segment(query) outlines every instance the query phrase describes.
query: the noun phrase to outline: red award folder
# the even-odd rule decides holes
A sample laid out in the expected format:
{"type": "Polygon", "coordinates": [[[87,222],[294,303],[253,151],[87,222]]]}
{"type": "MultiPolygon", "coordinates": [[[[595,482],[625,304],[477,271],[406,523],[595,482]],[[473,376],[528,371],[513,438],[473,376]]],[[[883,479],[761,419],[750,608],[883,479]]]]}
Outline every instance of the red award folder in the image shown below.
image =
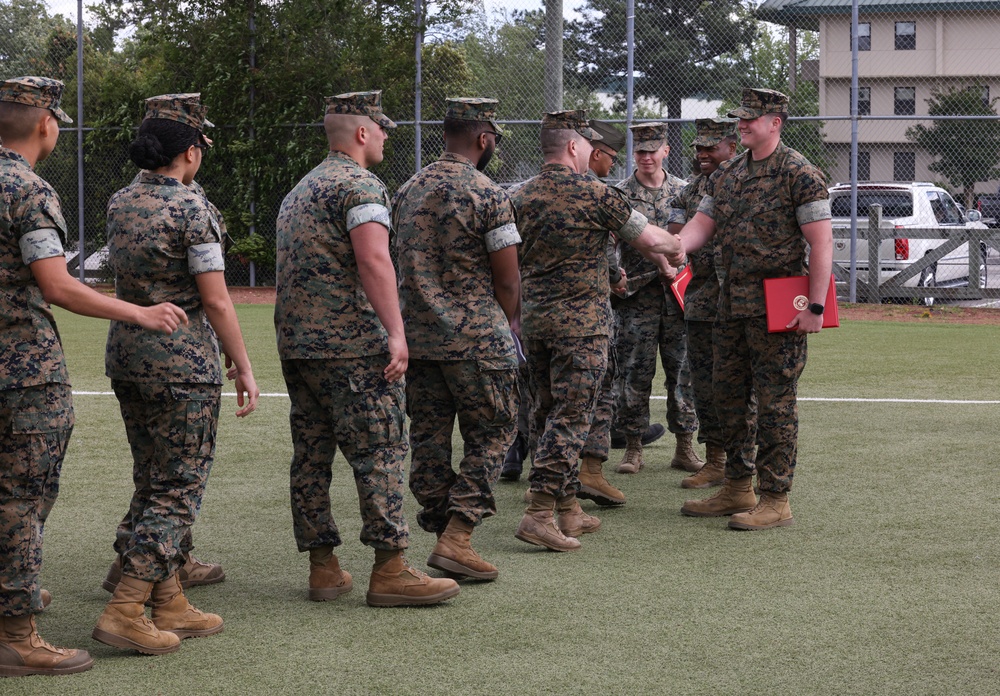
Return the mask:
{"type": "MultiPolygon", "coordinates": [[[[788,277],[763,279],[768,329],[770,333],[791,331],[786,327],[799,312],[808,308],[810,303],[808,297],[808,276],[792,276],[788,277]]],[[[824,304],[823,328],[840,327],[834,278],[831,274],[830,284],[824,304]]]]}
{"type": "Polygon", "coordinates": [[[684,296],[688,285],[693,275],[689,264],[677,275],[671,284],[670,288],[680,307],[683,313],[684,307],[684,296]]]}

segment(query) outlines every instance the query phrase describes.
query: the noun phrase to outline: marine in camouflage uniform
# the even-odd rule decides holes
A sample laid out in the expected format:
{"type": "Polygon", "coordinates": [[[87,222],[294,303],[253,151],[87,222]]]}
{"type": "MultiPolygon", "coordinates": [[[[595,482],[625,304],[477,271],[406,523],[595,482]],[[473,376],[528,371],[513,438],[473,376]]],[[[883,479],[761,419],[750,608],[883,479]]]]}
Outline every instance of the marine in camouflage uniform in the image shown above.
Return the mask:
{"type": "Polygon", "coordinates": [[[45,523],[58,494],[61,468],[75,419],[65,359],[51,308],[45,297],[52,296],[67,310],[107,318],[129,318],[150,328],[170,332],[185,318],[181,309],[171,306],[135,307],[97,293],[68,275],[63,248],[67,230],[56,191],[32,170],[53,151],[59,135],[58,121],[72,122],[59,106],[64,84],[46,77],[20,77],[0,82],[0,135],[7,139],[7,147],[0,146],[0,334],[0,676],[71,674],[89,669],[94,663],[86,651],[60,648],[48,644],[37,633],[34,614],[42,610],[44,592],[38,585],[45,523]]]}
{"type": "MultiPolygon", "coordinates": [[[[192,528],[188,527],[179,544],[183,561],[178,573],[181,585],[185,590],[190,587],[216,584],[225,581],[225,573],[220,564],[203,562],[192,555],[194,546],[192,528]]],[[[141,499],[133,498],[130,508],[123,517],[116,531],[114,546],[116,556],[109,569],[102,586],[107,592],[113,592],[121,577],[121,557],[128,545],[133,533],[133,521],[142,514],[141,499]]],[[[219,210],[208,198],[202,186],[195,180],[186,186],[201,197],[219,231],[223,250],[227,247],[228,234],[223,216],[219,210]]],[[[136,186],[143,182],[142,176],[147,173],[143,170],[136,174],[130,185],[136,186]]],[[[213,125],[207,119],[203,122],[206,127],[213,125]]]]}
{"type": "Polygon", "coordinates": [[[404,383],[407,355],[389,250],[390,202],[384,184],[366,168],[381,161],[386,130],[396,126],[381,110],[381,91],[346,93],[326,98],[325,125],[331,149],[327,157],[292,189],[282,203],[277,222],[277,271],[275,321],[278,351],[291,402],[290,421],[294,453],[289,474],[294,535],[299,551],[310,551],[310,600],[330,600],[351,589],[351,575],[341,570],[333,549],[343,543],[329,504],[333,460],[338,446],[353,470],[362,515],[361,541],[376,550],[376,562],[369,586],[368,603],[383,606],[408,603],[387,598],[378,586],[387,572],[403,581],[410,576],[414,587],[434,589],[414,599],[422,603],[437,602],[459,593],[455,581],[433,580],[404,563],[401,553],[409,544],[408,527],[403,515],[403,466],[407,450],[404,383]]]}
{"type": "Polygon", "coordinates": [[[681,234],[686,248],[696,248],[714,235],[722,276],[715,333],[714,396],[726,446],[726,480],[718,493],[707,500],[686,502],[681,511],[695,516],[733,515],[729,527],[740,529],[765,529],[793,523],[788,497],[796,464],[798,421],[796,398],[797,381],[806,363],[806,334],[820,331],[832,261],[832,234],[827,186],[823,174],[799,153],[780,142],[781,127],[788,112],[788,97],[772,90],[745,89],[740,107],[728,115],[740,119],[739,132],[748,151],[723,164],[710,178],[697,213],[681,234]],[[762,280],[766,278],[801,275],[810,272],[810,307],[801,311],[790,325],[796,331],[768,333],[762,280]],[[751,432],[754,394],[758,402],[756,466],[762,498],[757,502],[750,483],[755,461],[748,459],[746,444],[751,432]]]}
{"type": "MultiPolygon", "coordinates": [[[[592,500],[599,505],[606,506],[620,505],[626,503],[625,494],[608,482],[603,473],[603,465],[609,456],[612,423],[614,415],[615,383],[619,373],[616,353],[617,317],[610,313],[607,367],[599,389],[587,439],[581,452],[578,497],[592,500]]],[[[612,123],[590,119],[590,127],[601,135],[601,140],[594,143],[594,151],[591,156],[589,175],[605,180],[617,160],[619,153],[626,143],[625,136],[612,123]]],[[[620,246],[614,236],[610,234],[607,246],[609,281],[612,290],[624,291],[626,279],[619,265],[621,254],[620,246]]]]}
{"type": "MultiPolygon", "coordinates": [[[[713,388],[713,326],[717,312],[721,273],[716,269],[716,244],[711,240],[701,249],[688,255],[688,268],[693,272],[685,293],[684,312],[687,329],[687,357],[690,368],[693,398],[699,422],[698,440],[706,446],[706,466],[681,481],[683,488],[703,488],[721,484],[724,476],[725,452],[723,436],[716,412],[713,388]]],[[[708,118],[695,120],[696,136],[693,142],[701,172],[686,185],[672,203],[669,231],[679,233],[684,223],[693,217],[705,193],[709,176],[723,162],[735,155],[737,119],[708,118]]],[[[752,462],[756,428],[752,427],[746,446],[746,455],[752,462]]]]}
{"type": "Polygon", "coordinates": [[[445,151],[437,161],[422,169],[401,187],[392,202],[393,227],[396,233],[400,304],[410,356],[406,375],[411,457],[408,485],[422,508],[416,517],[421,528],[440,536],[427,565],[479,579],[497,578],[497,568],[479,557],[468,543],[474,527],[497,512],[493,490],[506,452],[514,438],[518,404],[516,378],[517,360],[509,321],[518,322],[520,297],[516,246],[520,241],[512,207],[505,191],[482,173],[501,133],[495,119],[496,99],[448,99],[444,123],[445,151]],[[452,465],[452,433],[457,418],[464,451],[456,473],[452,465]],[[494,274],[502,263],[502,276],[494,274]]]}
{"type": "Polygon", "coordinates": [[[515,535],[521,540],[562,551],[579,548],[579,542],[570,537],[597,530],[601,521],[583,514],[576,499],[578,460],[588,434],[599,387],[607,365],[607,344],[610,324],[607,243],[611,232],[624,241],[661,250],[673,247],[674,239],[661,230],[648,225],[645,216],[630,207],[622,193],[585,174],[593,141],[601,137],[590,128],[582,111],[546,113],[542,122],[541,144],[545,160],[541,173],[526,182],[512,196],[523,241],[521,249],[522,293],[522,330],[525,340],[532,405],[532,432],[538,434],[530,480],[529,505],[515,535]],[[559,511],[558,528],[553,520],[553,511],[559,511]]]}
{"type": "MultiPolygon", "coordinates": [[[[676,436],[677,449],[670,466],[696,472],[703,463],[691,448],[692,435],[699,425],[691,395],[690,374],[686,358],[686,331],[682,310],[670,290],[663,287],[655,266],[633,249],[622,250],[621,264],[628,277],[627,297],[613,299],[613,306],[622,329],[617,342],[618,359],[622,374],[614,428],[626,436],[626,450],[618,467],[619,473],[637,473],[644,465],[642,454],[642,437],[649,425],[652,384],[656,371],[656,356],[658,348],[665,376],[668,430],[676,436]]],[[[668,224],[672,200],[687,183],[660,168],[659,172],[641,174],[638,170],[617,186],[625,192],[631,205],[663,228],[668,224]],[[640,176],[656,179],[662,173],[662,184],[657,187],[648,186],[640,180],[640,176]]],[[[632,125],[636,162],[649,157],[653,163],[665,157],[669,150],[666,144],[666,123],[632,125]]]]}

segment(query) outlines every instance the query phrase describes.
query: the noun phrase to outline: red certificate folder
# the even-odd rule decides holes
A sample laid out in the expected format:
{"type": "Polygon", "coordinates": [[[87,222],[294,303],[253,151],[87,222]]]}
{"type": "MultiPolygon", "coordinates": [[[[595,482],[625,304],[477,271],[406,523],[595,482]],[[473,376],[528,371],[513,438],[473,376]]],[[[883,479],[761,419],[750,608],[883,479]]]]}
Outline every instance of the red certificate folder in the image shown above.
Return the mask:
{"type": "Polygon", "coordinates": [[[684,307],[684,296],[688,285],[693,275],[690,266],[686,266],[675,278],[671,284],[670,288],[680,307],[683,313],[684,307]]]}
{"type": "MultiPolygon", "coordinates": [[[[786,327],[798,313],[809,306],[808,291],[808,276],[792,276],[788,277],[763,279],[768,329],[770,333],[791,331],[786,327]]],[[[829,289],[824,303],[823,328],[840,327],[834,278],[832,274],[829,289]]]]}

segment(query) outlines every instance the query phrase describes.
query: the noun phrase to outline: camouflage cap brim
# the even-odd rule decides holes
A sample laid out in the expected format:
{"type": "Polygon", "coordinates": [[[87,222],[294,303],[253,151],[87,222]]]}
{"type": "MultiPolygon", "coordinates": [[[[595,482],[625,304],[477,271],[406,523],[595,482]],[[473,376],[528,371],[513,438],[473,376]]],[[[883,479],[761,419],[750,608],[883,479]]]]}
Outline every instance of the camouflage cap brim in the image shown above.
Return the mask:
{"type": "Polygon", "coordinates": [[[697,136],[692,143],[692,147],[713,147],[723,141],[725,137],[705,136],[697,136]]]}
{"type": "Polygon", "coordinates": [[[753,109],[743,106],[741,106],[731,111],[726,115],[731,118],[736,118],[746,120],[753,120],[764,115],[764,111],[760,109],[753,109]]]}
{"type": "Polygon", "coordinates": [[[375,114],[369,114],[369,116],[374,122],[387,129],[393,129],[397,128],[397,124],[390,119],[382,112],[375,114]]]}
{"type": "Polygon", "coordinates": [[[653,140],[644,140],[636,142],[633,147],[633,151],[644,152],[655,151],[667,144],[665,139],[655,139],[653,140]]]}
{"type": "Polygon", "coordinates": [[[604,140],[602,136],[589,126],[586,126],[575,129],[577,133],[591,141],[599,141],[604,140]]]}

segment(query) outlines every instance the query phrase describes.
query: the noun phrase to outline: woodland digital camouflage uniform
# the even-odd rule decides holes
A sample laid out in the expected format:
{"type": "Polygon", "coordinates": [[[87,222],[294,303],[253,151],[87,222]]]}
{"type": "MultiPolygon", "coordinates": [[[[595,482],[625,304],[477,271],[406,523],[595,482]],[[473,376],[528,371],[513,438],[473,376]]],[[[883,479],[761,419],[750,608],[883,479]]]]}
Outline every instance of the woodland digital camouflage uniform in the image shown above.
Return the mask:
{"type": "MultiPolygon", "coordinates": [[[[447,151],[401,186],[393,201],[401,308],[411,358],[407,370],[407,407],[410,420],[411,465],[408,485],[422,508],[417,517],[420,527],[431,532],[443,532],[451,513],[474,525],[497,512],[493,491],[506,451],[514,439],[518,402],[516,382],[517,361],[508,321],[495,295],[489,255],[520,242],[511,205],[506,193],[463,156],[447,151]],[[463,441],[463,457],[456,473],[452,467],[452,431],[457,417],[463,441]]],[[[491,122],[494,100],[449,100],[446,118],[491,122]]]]}
{"type": "MultiPolygon", "coordinates": [[[[687,329],[687,358],[690,369],[693,399],[699,421],[698,440],[703,444],[724,447],[724,438],[716,411],[713,387],[713,327],[717,313],[721,272],[715,239],[708,241],[704,247],[688,255],[687,262],[692,274],[684,296],[684,313],[687,329]]],[[[673,201],[669,223],[682,225],[694,216],[708,185],[708,175],[700,174],[687,184],[673,201]]],[[[693,146],[712,147],[728,137],[736,138],[736,119],[700,119],[695,122],[698,130],[693,146]]],[[[756,416],[754,412],[744,455],[751,462],[754,457],[756,416]]]]}
{"type": "Polygon", "coordinates": [[[607,343],[610,324],[608,263],[606,249],[609,232],[626,242],[638,238],[647,223],[645,216],[631,209],[622,193],[589,176],[581,175],[562,164],[544,164],[541,173],[527,182],[512,195],[523,243],[520,252],[522,281],[522,333],[526,341],[530,389],[533,402],[532,432],[538,435],[533,466],[529,478],[532,490],[561,497],[576,491],[579,456],[587,437],[599,385],[607,366],[607,343]]]}
{"type": "MultiPolygon", "coordinates": [[[[120,556],[124,553],[132,536],[133,530],[133,519],[141,515],[141,510],[134,505],[130,505],[130,510],[125,514],[116,531],[116,537],[114,545],[115,552],[120,556]]],[[[203,187],[198,182],[193,180],[187,187],[202,198],[202,203],[207,207],[213,222],[219,231],[219,236],[225,249],[229,238],[224,218],[218,208],[208,199],[203,187]]],[[[185,557],[191,553],[194,547],[192,527],[188,527],[179,543],[179,547],[185,557]]],[[[130,185],[134,185],[140,183],[144,170],[136,174],[130,185]]],[[[133,504],[139,502],[133,500],[133,504]]]]}
{"type": "Polygon", "coordinates": [[[48,183],[35,174],[22,155],[0,146],[0,186],[5,204],[0,207],[0,615],[18,616],[41,611],[38,576],[41,565],[44,524],[58,494],[61,467],[74,422],[72,399],[65,361],[53,314],[28,266],[36,261],[62,255],[66,229],[57,194],[48,183]]]}
{"type": "Polygon", "coordinates": [[[108,266],[115,276],[117,298],[145,306],[170,301],[185,310],[190,321],[167,336],[124,322],[112,322],[109,329],[105,365],[118,401],[133,457],[134,492],[128,512],[116,532],[115,550],[122,556],[123,574],[156,583],[174,575],[183,563],[183,553],[190,542],[190,529],[198,513],[213,460],[220,407],[222,376],[218,341],[204,310],[196,279],[197,274],[224,270],[220,226],[202,195],[174,178],[144,171],[137,182],[114,194],[108,206],[108,266]]]}
{"type": "MultiPolygon", "coordinates": [[[[714,394],[727,452],[726,475],[730,479],[751,476],[755,462],[746,458],[754,394],[758,404],[756,465],[760,490],[778,493],[790,491],[796,462],[798,423],[796,396],[797,381],[806,363],[806,336],[791,332],[768,334],[762,279],[806,274],[806,242],[799,225],[831,218],[825,176],[799,153],[779,142],[777,149],[751,172],[748,168],[749,150],[723,164],[711,177],[698,210],[712,218],[716,225],[715,239],[723,274],[714,339],[715,349],[714,394]]],[[[730,116],[751,115],[757,112],[736,110],[730,116]]]]}
{"type": "MultiPolygon", "coordinates": [[[[650,397],[656,370],[656,355],[658,347],[665,374],[668,428],[673,434],[692,433],[699,427],[691,395],[690,374],[686,359],[686,335],[683,314],[671,292],[662,285],[655,265],[633,248],[625,246],[622,250],[620,262],[628,277],[628,296],[624,298],[613,297],[612,303],[622,330],[617,339],[617,356],[621,373],[621,384],[615,417],[615,430],[627,435],[639,436],[647,430],[650,418],[650,397]]],[[[634,173],[618,185],[635,209],[647,216],[651,223],[665,228],[668,223],[672,201],[687,182],[664,171],[665,181],[659,189],[650,189],[640,183],[634,173]]]]}
{"type": "MultiPolygon", "coordinates": [[[[290,478],[294,535],[300,552],[342,542],[330,508],[331,467],[338,445],[352,467],[359,495],[363,525],[360,540],[377,549],[402,549],[408,547],[408,529],[402,514],[404,460],[408,449],[404,421],[405,397],[402,379],[389,384],[381,374],[389,358],[387,335],[361,285],[350,236],[355,227],[372,221],[390,229],[389,198],[382,181],[348,156],[334,150],[293,188],[283,201],[277,223],[277,293],[275,316],[279,358],[291,401],[290,420],[294,450],[290,478]]],[[[335,102],[327,109],[346,108],[335,102]]]]}

